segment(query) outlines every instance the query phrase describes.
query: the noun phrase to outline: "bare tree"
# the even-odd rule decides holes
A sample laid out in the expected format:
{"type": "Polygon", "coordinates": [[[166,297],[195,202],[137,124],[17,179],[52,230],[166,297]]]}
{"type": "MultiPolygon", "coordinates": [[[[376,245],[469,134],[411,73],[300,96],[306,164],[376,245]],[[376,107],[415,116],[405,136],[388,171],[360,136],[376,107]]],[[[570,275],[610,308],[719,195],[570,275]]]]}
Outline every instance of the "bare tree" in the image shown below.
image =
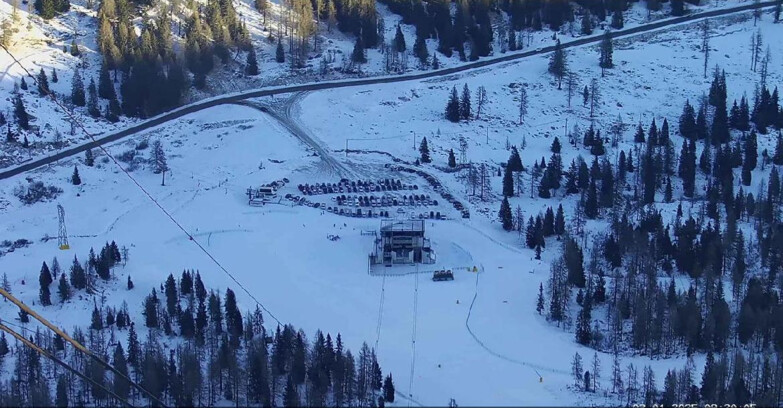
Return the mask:
{"type": "Polygon", "coordinates": [[[752,37],[751,44],[752,57],[751,68],[753,72],[756,72],[757,67],[758,63],[761,58],[761,52],[763,44],[763,39],[762,35],[761,30],[758,30],[756,34],[752,37]]]}
{"type": "Polygon", "coordinates": [[[528,111],[528,98],[525,86],[521,88],[520,94],[519,115],[519,124],[523,124],[524,117],[528,111]]]}
{"type": "Polygon", "coordinates": [[[578,84],[578,76],[573,71],[569,71],[567,75],[566,81],[567,89],[568,107],[571,108],[571,101],[576,91],[578,84]]]}
{"type": "Polygon", "coordinates": [[[704,55],[704,66],[703,73],[705,79],[707,76],[707,72],[709,56],[710,40],[710,30],[709,19],[705,18],[702,23],[701,27],[702,41],[702,48],[704,55]]]}
{"type": "Polygon", "coordinates": [[[601,98],[600,91],[597,81],[594,77],[591,82],[590,101],[590,118],[594,117],[594,113],[597,108],[601,98]]]}
{"type": "Polygon", "coordinates": [[[476,119],[479,119],[482,109],[487,100],[487,95],[486,90],[484,86],[479,86],[477,90],[476,101],[477,108],[476,109],[476,119]]]}

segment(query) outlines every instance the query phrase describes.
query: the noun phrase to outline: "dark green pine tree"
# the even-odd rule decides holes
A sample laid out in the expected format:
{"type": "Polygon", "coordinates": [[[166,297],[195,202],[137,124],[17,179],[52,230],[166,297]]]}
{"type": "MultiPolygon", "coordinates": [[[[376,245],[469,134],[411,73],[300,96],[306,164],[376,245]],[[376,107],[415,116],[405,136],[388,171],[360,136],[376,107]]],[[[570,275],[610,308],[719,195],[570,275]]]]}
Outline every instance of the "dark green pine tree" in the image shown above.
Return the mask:
{"type": "Polygon", "coordinates": [[[543,293],[543,284],[541,283],[540,282],[536,305],[536,311],[540,316],[543,312],[545,307],[545,301],[543,293]]]}
{"type": "Polygon", "coordinates": [[[417,40],[414,42],[413,51],[414,55],[418,58],[422,66],[426,66],[427,62],[428,62],[429,56],[428,50],[426,44],[425,38],[421,36],[417,36],[417,40]]]}
{"type": "Polygon", "coordinates": [[[94,155],[92,149],[87,149],[85,152],[85,165],[89,167],[95,166],[94,165],[94,155]]]}
{"type": "Polygon", "coordinates": [[[39,299],[42,306],[47,306],[51,305],[51,300],[50,291],[49,287],[53,280],[49,269],[46,263],[44,262],[41,269],[39,276],[39,282],[40,286],[39,295],[39,299]]]}
{"type": "Polygon", "coordinates": [[[565,233],[565,221],[563,208],[561,203],[559,205],[555,215],[554,228],[554,233],[559,236],[565,233]]]}
{"type": "Polygon", "coordinates": [[[56,69],[54,68],[53,68],[51,73],[52,83],[58,83],[59,80],[56,69]]]}
{"type": "Polygon", "coordinates": [[[132,290],[134,287],[134,283],[133,283],[130,275],[129,274],[127,281],[127,290],[132,290]]]}
{"type": "Polygon", "coordinates": [[[687,100],[682,112],[679,122],[679,131],[681,136],[687,139],[695,141],[697,139],[696,124],[696,114],[694,109],[692,105],[687,100]]]}
{"type": "Polygon", "coordinates": [[[696,124],[695,128],[696,134],[696,138],[699,140],[705,140],[708,136],[708,128],[706,114],[706,106],[701,106],[698,111],[696,119],[696,124]]]}
{"type": "Polygon", "coordinates": [[[514,196],[514,187],[513,172],[508,165],[505,167],[502,185],[503,187],[503,193],[504,197],[509,197],[514,196]]]}
{"type": "Polygon", "coordinates": [[[56,390],[55,407],[60,408],[66,408],[69,406],[68,393],[68,381],[66,375],[60,375],[57,380],[56,386],[56,390]]]}
{"type": "Polygon", "coordinates": [[[20,82],[20,86],[21,90],[28,90],[28,86],[24,77],[22,77],[20,82]]]}
{"type": "Polygon", "coordinates": [[[445,111],[445,115],[448,120],[452,122],[459,122],[461,115],[460,102],[458,94],[455,86],[453,86],[445,111]]]}
{"type": "Polygon", "coordinates": [[[70,269],[70,278],[71,284],[74,289],[78,290],[85,289],[87,285],[87,280],[85,272],[83,268],[76,257],[74,255],[74,260],[72,265],[70,269]]]}
{"type": "Polygon", "coordinates": [[[356,64],[363,64],[367,62],[365,51],[364,43],[362,35],[358,35],[355,42],[353,50],[351,54],[351,61],[356,64]]]}
{"type": "Polygon", "coordinates": [[[431,162],[430,153],[428,145],[427,139],[428,138],[424,137],[421,142],[419,147],[420,157],[420,161],[423,163],[429,163],[431,162]]]}
{"type": "Polygon", "coordinates": [[[48,78],[43,68],[41,68],[38,75],[36,80],[39,93],[39,95],[43,97],[49,95],[51,91],[49,85],[48,78]]]}
{"type": "Polygon", "coordinates": [[[74,166],[74,170],[72,175],[71,178],[71,183],[74,185],[80,185],[82,182],[78,171],[78,167],[76,166],[74,166]]]}
{"type": "Polygon", "coordinates": [[[453,149],[451,149],[449,150],[448,161],[448,166],[451,168],[455,168],[456,166],[456,161],[453,149]]]}
{"type": "Polygon", "coordinates": [[[652,204],[655,198],[657,174],[654,157],[652,149],[648,148],[645,153],[642,159],[642,163],[643,201],[644,204],[652,204]]]}
{"type": "Polygon", "coordinates": [[[783,165],[783,134],[779,132],[777,140],[775,151],[773,155],[772,160],[775,165],[783,165]]]}
{"type": "Polygon", "coordinates": [[[607,29],[604,34],[601,41],[600,48],[600,52],[599,65],[602,69],[602,76],[605,69],[613,68],[613,44],[611,34],[607,29]]]}
{"type": "Polygon", "coordinates": [[[106,119],[113,123],[118,122],[122,113],[122,109],[120,103],[115,95],[109,102],[105,115],[106,119]]]}
{"type": "Polygon", "coordinates": [[[246,66],[246,71],[245,69],[246,74],[250,76],[254,76],[259,74],[259,70],[256,51],[254,47],[251,46],[249,50],[247,55],[246,66]]]}
{"type": "Polygon", "coordinates": [[[98,89],[98,96],[104,99],[110,100],[111,99],[116,98],[116,92],[110,77],[109,70],[107,66],[106,62],[104,62],[101,67],[99,76],[98,89]]]}
{"type": "Polygon", "coordinates": [[[383,387],[384,402],[394,402],[395,398],[395,389],[391,373],[385,377],[383,387]]]}
{"type": "Polygon", "coordinates": [[[670,178],[667,178],[664,195],[664,201],[667,203],[671,203],[673,199],[672,195],[673,195],[672,187],[670,178]]]}
{"type": "Polygon", "coordinates": [[[166,309],[167,313],[171,316],[177,316],[177,311],[178,299],[179,299],[176,282],[172,274],[169,274],[165,282],[164,287],[164,291],[166,299],[166,309]]]}
{"type": "Polygon", "coordinates": [[[507,197],[504,197],[498,215],[500,221],[501,221],[503,229],[506,231],[510,231],[513,230],[513,218],[511,208],[509,203],[507,197]]]}
{"type": "Polygon", "coordinates": [[[280,39],[278,39],[278,41],[276,49],[276,62],[280,63],[284,63],[285,61],[285,52],[282,43],[280,39]]]}
{"type": "Polygon", "coordinates": [[[401,53],[406,51],[406,43],[404,35],[401,29],[401,27],[398,23],[396,30],[394,41],[394,45],[395,51],[401,53]]]}
{"type": "Polygon", "coordinates": [[[646,138],[645,137],[645,133],[643,128],[641,122],[640,122],[637,127],[636,134],[635,132],[634,138],[634,142],[637,143],[645,143],[646,138]]]}
{"type": "Polygon", "coordinates": [[[524,171],[524,168],[518,150],[516,146],[512,146],[510,156],[507,162],[507,167],[511,169],[514,172],[524,171]]]}
{"type": "MultiPolygon", "coordinates": [[[[26,130],[30,130],[29,121],[29,116],[27,112],[23,101],[21,95],[17,94],[15,98],[14,105],[14,115],[16,119],[17,124],[21,129],[26,130]]],[[[10,125],[8,131],[10,134],[10,125]]]]}
{"type": "Polygon", "coordinates": [[[97,305],[94,305],[94,308],[92,312],[91,324],[90,328],[93,330],[102,330],[103,328],[103,319],[100,311],[97,307],[97,305]]]}
{"type": "Polygon", "coordinates": [[[624,18],[622,10],[618,9],[616,9],[613,14],[612,16],[611,27],[615,29],[622,29],[624,26],[624,18]]]}
{"type": "Polygon", "coordinates": [[[81,107],[86,106],[86,100],[84,86],[80,71],[80,70],[76,69],[72,81],[71,102],[75,105],[81,107]]]}
{"type": "Polygon", "coordinates": [[[90,83],[88,87],[88,93],[87,102],[88,112],[92,117],[96,118],[101,116],[101,114],[98,102],[97,89],[94,80],[91,79],[90,83]]]}
{"type": "Polygon", "coordinates": [[[558,137],[555,137],[550,147],[551,152],[554,153],[558,154],[561,153],[561,144],[558,137]]]}
{"type": "Polygon", "coordinates": [[[469,120],[471,113],[471,98],[470,91],[467,84],[464,85],[460,102],[460,117],[465,120],[469,120]]]}
{"type": "Polygon", "coordinates": [[[71,296],[70,286],[66,278],[64,272],[60,277],[58,285],[58,293],[62,302],[69,300],[71,296]]]}
{"type": "Polygon", "coordinates": [[[70,54],[75,57],[79,57],[81,54],[81,52],[78,45],[75,41],[76,40],[72,40],[70,47],[70,54]]]}
{"type": "Polygon", "coordinates": [[[584,35],[591,35],[593,30],[592,18],[590,12],[586,9],[585,8],[585,12],[582,17],[581,24],[581,33],[584,35]]]}
{"type": "Polygon", "coordinates": [[[711,129],[710,136],[711,143],[715,146],[730,142],[730,135],[727,110],[725,100],[720,99],[716,107],[711,129]]]}
{"type": "Polygon", "coordinates": [[[597,218],[599,213],[598,199],[598,195],[597,188],[595,180],[591,180],[590,184],[588,188],[585,200],[584,207],[585,214],[588,218],[593,219],[597,218]]]}
{"type": "Polygon", "coordinates": [[[549,73],[555,76],[558,81],[558,89],[561,89],[562,81],[563,77],[567,74],[568,70],[568,66],[567,59],[565,52],[562,48],[559,39],[555,46],[555,48],[550,60],[548,68],[549,73]]]}
{"type": "Polygon", "coordinates": [[[287,378],[283,399],[283,406],[287,408],[292,407],[299,407],[300,403],[299,397],[296,385],[293,383],[291,374],[287,378]]]}
{"type": "Polygon", "coordinates": [[[685,13],[685,9],[684,0],[671,0],[671,15],[674,16],[683,16],[685,13]]]}

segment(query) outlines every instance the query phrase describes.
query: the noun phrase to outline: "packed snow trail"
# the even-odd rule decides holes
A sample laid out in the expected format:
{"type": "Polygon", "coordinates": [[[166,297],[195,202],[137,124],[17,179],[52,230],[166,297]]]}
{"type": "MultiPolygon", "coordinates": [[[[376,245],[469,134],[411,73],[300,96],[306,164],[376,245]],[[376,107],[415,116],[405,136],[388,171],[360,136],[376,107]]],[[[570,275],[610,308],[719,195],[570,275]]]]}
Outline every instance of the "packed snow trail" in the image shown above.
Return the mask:
{"type": "Polygon", "coordinates": [[[481,340],[478,337],[473,331],[470,326],[470,319],[474,305],[479,293],[479,277],[482,273],[476,273],[476,286],[474,296],[471,302],[465,322],[465,325],[472,338],[485,350],[496,357],[514,364],[520,365],[529,368],[535,372],[537,377],[541,378],[539,371],[543,371],[566,376],[571,376],[570,372],[563,370],[551,368],[528,362],[515,359],[506,355],[497,352],[491,349],[481,340]]]}
{"type": "MultiPolygon", "coordinates": [[[[22,165],[0,172],[0,180],[8,178],[58,161],[96,147],[133,135],[192,113],[198,112],[213,107],[259,97],[289,93],[391,83],[442,77],[474,69],[550,53],[555,49],[553,45],[532,50],[512,53],[499,57],[486,59],[454,67],[408,75],[379,77],[363,79],[351,79],[254,90],[230,95],[221,96],[184,106],[157,116],[144,122],[92,141],[22,165]]],[[[769,0],[758,3],[745,4],[740,6],[715,10],[662,20],[623,30],[619,30],[609,33],[612,38],[626,37],[657,30],[662,28],[695,21],[705,18],[718,17],[775,5],[777,0],[769,0]]],[[[604,34],[597,34],[561,44],[561,48],[565,49],[600,42],[604,34]]]]}

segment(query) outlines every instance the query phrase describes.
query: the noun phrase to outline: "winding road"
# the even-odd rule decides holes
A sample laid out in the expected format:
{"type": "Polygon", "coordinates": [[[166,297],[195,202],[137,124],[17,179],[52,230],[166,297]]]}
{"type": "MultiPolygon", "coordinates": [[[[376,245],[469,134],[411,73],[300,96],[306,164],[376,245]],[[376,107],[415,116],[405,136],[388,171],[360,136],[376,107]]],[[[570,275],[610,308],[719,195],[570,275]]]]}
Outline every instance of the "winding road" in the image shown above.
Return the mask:
{"type": "MultiPolygon", "coordinates": [[[[447,76],[457,73],[548,53],[553,51],[554,45],[533,50],[507,54],[499,57],[486,59],[454,67],[414,74],[389,77],[380,77],[321,82],[298,85],[253,90],[209,99],[181,107],[120,131],[98,138],[92,141],[0,172],[0,180],[5,179],[39,168],[104,144],[110,143],[182,117],[186,115],[220,105],[234,104],[254,98],[281,94],[402,82],[447,76]]],[[[751,10],[760,7],[775,6],[776,0],[770,0],[757,3],[749,3],[734,7],[714,10],[666,19],[623,30],[618,30],[611,33],[612,38],[627,37],[705,18],[718,17],[751,10]]],[[[602,33],[560,44],[562,48],[571,48],[598,42],[602,39],[602,33]]],[[[295,131],[298,126],[289,118],[282,122],[289,130],[295,131]]],[[[322,155],[323,160],[328,160],[329,155],[322,155]]],[[[302,133],[296,135],[301,138],[302,133]]],[[[290,108],[285,111],[290,112],[290,108]]]]}

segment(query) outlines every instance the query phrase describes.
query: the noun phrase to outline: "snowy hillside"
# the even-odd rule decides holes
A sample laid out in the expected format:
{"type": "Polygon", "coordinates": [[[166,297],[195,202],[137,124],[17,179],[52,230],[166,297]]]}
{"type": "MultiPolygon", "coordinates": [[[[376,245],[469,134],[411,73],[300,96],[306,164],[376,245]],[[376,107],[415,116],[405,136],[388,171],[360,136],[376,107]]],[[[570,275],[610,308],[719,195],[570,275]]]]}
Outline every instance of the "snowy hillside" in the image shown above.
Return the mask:
{"type": "MultiPolygon", "coordinates": [[[[710,88],[715,65],[726,73],[728,103],[755,95],[760,73],[751,71],[751,39],[762,38],[768,51],[766,82],[772,87],[783,83],[783,25],[766,12],[758,22],[748,13],[711,19],[706,76],[699,22],[614,41],[613,68],[601,73],[598,44],[568,49],[568,66],[575,75],[572,100],[548,71],[550,54],[432,79],[264,97],[215,107],[177,119],[105,146],[122,169],[100,149],[73,156],[0,182],[0,243],[0,274],[6,273],[12,294],[61,328],[89,327],[93,308],[126,304],[142,340],[151,331],[141,318],[147,295],[171,273],[177,276],[184,269],[198,270],[210,290],[234,290],[243,316],[263,303],[266,331],[273,333],[276,320],[302,328],[309,336],[317,330],[340,335],[348,348],[358,351],[364,342],[374,349],[384,373],[392,373],[398,397],[390,406],[446,406],[452,398],[460,406],[614,406],[645,403],[646,393],[629,384],[617,390],[614,371],[641,381],[646,366],[658,381],[651,394],[667,397],[669,371],[689,366],[696,387],[712,354],[677,344],[669,355],[650,356],[622,342],[614,351],[577,344],[573,326],[582,302],[568,296],[569,314],[561,325],[536,310],[540,288],[549,290],[551,272],[561,259],[562,236],[547,238],[539,260],[526,245],[525,231],[503,231],[497,212],[504,197],[502,171],[515,145],[527,172],[519,172],[523,191],[508,198],[512,209],[520,208],[522,221],[562,204],[567,229],[585,248],[585,266],[603,256],[591,246],[614,227],[608,214],[587,221],[577,216],[580,198],[555,187],[553,198],[539,198],[532,169],[543,158],[549,161],[555,136],[560,140],[564,167],[581,155],[588,164],[594,159],[580,140],[591,124],[607,138],[620,122],[624,127],[616,146],[606,143],[606,161],[615,166],[622,152],[633,152],[638,167],[644,144],[633,141],[635,129],[668,120],[676,153],[684,140],[676,129],[686,99],[696,106],[710,88]],[[52,293],[52,306],[42,306],[38,281],[42,262],[66,265],[113,240],[129,249],[123,265],[113,268],[111,280],[94,279],[95,293],[78,292],[65,302],[52,293]],[[368,258],[383,219],[421,218],[436,258],[432,264],[372,267],[368,258]],[[475,95],[484,86],[487,98],[479,116],[474,102],[471,120],[451,123],[443,115],[453,87],[462,95],[464,85],[475,95]],[[26,205],[18,196],[33,180],[62,189],[54,198],[26,205]],[[584,360],[584,367],[594,375],[593,360],[602,368],[594,391],[580,389],[582,370],[573,375],[572,362],[577,352],[584,360]],[[486,197],[476,195],[464,167],[483,164],[489,170],[486,197]],[[273,202],[250,206],[247,189],[278,182],[273,202]],[[64,207],[70,249],[59,250],[57,205],[64,207]],[[437,282],[432,279],[435,270],[453,270],[454,281],[437,282]],[[168,170],[154,173],[161,165],[154,144],[161,141],[168,170]],[[431,163],[423,163],[422,138],[426,137],[431,163]],[[461,170],[448,167],[449,151],[455,153],[461,170]],[[521,89],[529,100],[525,114],[520,114],[521,89]],[[371,187],[346,191],[352,180],[371,187]],[[333,192],[318,190],[319,183],[334,183],[333,192]],[[11,250],[11,243],[21,238],[30,243],[11,250]],[[356,204],[369,195],[375,204],[356,204]],[[390,189],[388,180],[399,181],[400,188],[390,189]],[[594,95],[593,107],[583,89],[594,95]]],[[[57,68],[59,82],[51,84],[55,94],[69,93],[71,72],[78,63],[97,76],[93,11],[74,3],[70,14],[46,24],[22,11],[22,19],[32,20],[30,32],[10,48],[29,70],[57,68]],[[61,51],[77,26],[87,31],[78,38],[86,56],[81,60],[61,51]]],[[[190,93],[191,101],[225,92],[314,79],[313,72],[292,74],[274,60],[274,46],[264,39],[276,18],[265,24],[250,3],[238,4],[257,44],[262,75],[248,80],[237,63],[210,79],[208,91],[190,93]]],[[[29,143],[50,142],[58,130],[72,145],[86,140],[77,130],[71,140],[68,120],[51,102],[39,100],[33,87],[23,95],[40,131],[29,143]]],[[[695,198],[685,198],[679,178],[673,176],[673,201],[665,202],[662,188],[653,198],[665,224],[674,222],[678,204],[687,216],[701,213],[712,177],[699,173],[695,198]]],[[[758,152],[768,152],[743,190],[764,197],[780,135],[773,129],[758,136],[758,152]]],[[[728,359],[733,352],[755,356],[746,376],[760,375],[762,334],[746,344],[715,352],[728,359]]],[[[656,269],[650,280],[662,286],[674,281],[679,292],[712,284],[656,269]]],[[[107,133],[136,122],[130,119],[109,125],[78,110],[77,115],[93,133],[107,133]]],[[[354,40],[336,31],[322,34],[328,47],[349,55],[354,40]]],[[[24,72],[5,57],[0,87],[9,92],[24,72]]],[[[17,321],[18,307],[2,301],[0,317],[33,332],[41,325],[17,321]]],[[[597,305],[590,323],[607,332],[612,324],[608,305],[597,305]]],[[[619,195],[630,202],[641,188],[638,174],[622,181],[619,195]]],[[[112,326],[100,331],[106,343],[126,343],[127,330],[112,326]]],[[[384,75],[382,57],[371,49],[365,75],[384,75]]],[[[638,3],[627,16],[626,25],[644,24],[648,14],[638,3]]],[[[765,276],[771,268],[751,255],[748,277],[765,276]]],[[[757,245],[754,219],[740,217],[739,228],[757,245]]],[[[725,296],[735,317],[744,301],[727,288],[725,296]]],[[[167,354],[188,341],[161,334],[167,354]]],[[[766,361],[781,366],[781,351],[766,343],[766,361]]],[[[390,39],[396,17],[380,5],[390,39]]],[[[0,360],[0,380],[12,375],[11,359],[0,360]]],[[[551,44],[550,33],[534,35],[531,47],[551,44]]],[[[11,96],[0,102],[7,118],[13,117],[11,96]]],[[[220,405],[258,404],[221,396],[220,405]]],[[[740,189],[741,169],[733,167],[732,189],[740,189]]],[[[446,67],[462,63],[456,57],[442,60],[446,67]]],[[[557,37],[563,41],[570,39],[567,26],[557,37]]],[[[774,328],[773,344],[783,330],[783,324],[774,328]]],[[[733,140],[745,140],[743,132],[733,130],[733,140]]],[[[615,272],[630,273],[630,260],[615,272]]],[[[17,146],[6,157],[26,154],[17,146]]],[[[728,275],[715,285],[731,287],[728,275]]],[[[713,221],[699,214],[703,227],[713,221]]],[[[698,141],[700,155],[709,143],[698,141]]]]}

